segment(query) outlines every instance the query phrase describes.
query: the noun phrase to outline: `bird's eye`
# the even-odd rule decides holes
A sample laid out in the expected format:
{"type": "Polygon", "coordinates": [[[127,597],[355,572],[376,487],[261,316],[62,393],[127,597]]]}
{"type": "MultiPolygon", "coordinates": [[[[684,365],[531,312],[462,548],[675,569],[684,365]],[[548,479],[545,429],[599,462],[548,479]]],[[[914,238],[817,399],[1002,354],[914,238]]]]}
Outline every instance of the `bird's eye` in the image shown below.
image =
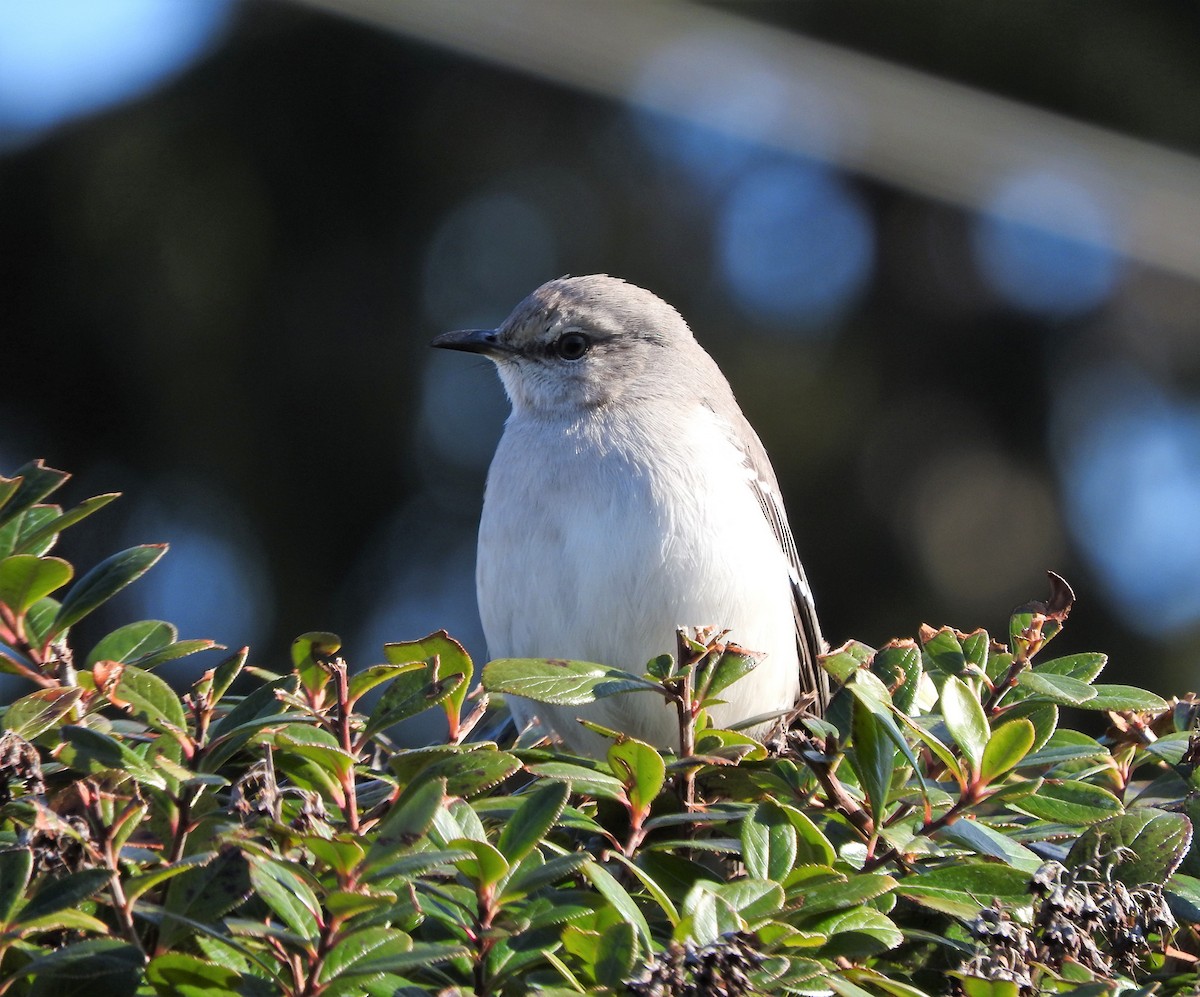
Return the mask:
{"type": "Polygon", "coordinates": [[[566,361],[578,361],[588,352],[592,345],[589,337],[580,332],[567,332],[560,336],[554,343],[554,350],[557,356],[566,361]]]}

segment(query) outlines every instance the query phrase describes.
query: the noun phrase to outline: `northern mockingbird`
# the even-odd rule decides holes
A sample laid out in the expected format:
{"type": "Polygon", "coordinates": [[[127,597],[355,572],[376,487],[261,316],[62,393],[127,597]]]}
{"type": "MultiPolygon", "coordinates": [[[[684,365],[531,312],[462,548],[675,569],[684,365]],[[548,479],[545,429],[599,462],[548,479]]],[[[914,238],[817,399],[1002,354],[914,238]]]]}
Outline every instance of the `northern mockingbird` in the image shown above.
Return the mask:
{"type": "MultiPolygon", "coordinates": [[[[445,333],[432,345],[482,354],[495,363],[513,408],[488,473],[478,544],[477,583],[479,608],[490,657],[548,657],[593,661],[641,674],[650,658],[675,651],[677,626],[710,626],[730,631],[729,639],[767,656],[757,669],[721,693],[726,702],[709,711],[718,727],[792,707],[804,692],[815,695],[815,709],[822,712],[829,699],[828,678],[815,659],[824,649],[813,603],[766,451],[737,405],[729,384],[676,310],[650,292],[611,276],[593,275],[550,280],[527,297],[497,329],[445,333]]],[[[601,756],[608,743],[576,722],[579,715],[662,747],[678,747],[678,723],[673,709],[651,693],[612,696],[585,707],[556,707],[511,697],[511,711],[521,727],[537,716],[568,748],[601,756]]],[[[769,721],[750,730],[762,734],[769,721]]]]}

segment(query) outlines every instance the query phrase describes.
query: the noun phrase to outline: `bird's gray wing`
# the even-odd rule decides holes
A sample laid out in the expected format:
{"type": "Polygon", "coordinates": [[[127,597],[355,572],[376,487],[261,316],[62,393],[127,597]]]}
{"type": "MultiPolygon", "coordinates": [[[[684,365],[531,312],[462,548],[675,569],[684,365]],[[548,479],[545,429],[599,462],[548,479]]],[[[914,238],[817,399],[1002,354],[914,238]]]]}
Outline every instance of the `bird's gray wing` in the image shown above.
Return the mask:
{"type": "Polygon", "coordinates": [[[778,484],[765,450],[749,423],[743,421],[744,427],[739,435],[747,466],[751,470],[750,481],[759,505],[788,561],[792,591],[802,693],[815,693],[814,711],[823,714],[831,696],[828,673],[818,664],[817,657],[826,650],[816,613],[815,601],[799,557],[792,532],[789,525],[778,484]]]}

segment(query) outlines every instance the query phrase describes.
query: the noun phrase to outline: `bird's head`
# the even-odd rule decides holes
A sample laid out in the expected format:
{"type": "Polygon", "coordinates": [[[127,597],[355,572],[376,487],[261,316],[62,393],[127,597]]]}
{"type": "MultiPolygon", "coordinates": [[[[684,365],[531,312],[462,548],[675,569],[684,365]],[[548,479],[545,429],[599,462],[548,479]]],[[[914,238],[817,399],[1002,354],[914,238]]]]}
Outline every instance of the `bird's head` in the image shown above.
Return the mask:
{"type": "Polygon", "coordinates": [[[569,417],[588,409],[636,401],[672,382],[677,356],[696,346],[690,330],[677,311],[650,292],[609,275],[563,277],[544,284],[523,300],[497,329],[448,332],[434,339],[433,346],[482,354],[494,361],[515,410],[569,417]]]}

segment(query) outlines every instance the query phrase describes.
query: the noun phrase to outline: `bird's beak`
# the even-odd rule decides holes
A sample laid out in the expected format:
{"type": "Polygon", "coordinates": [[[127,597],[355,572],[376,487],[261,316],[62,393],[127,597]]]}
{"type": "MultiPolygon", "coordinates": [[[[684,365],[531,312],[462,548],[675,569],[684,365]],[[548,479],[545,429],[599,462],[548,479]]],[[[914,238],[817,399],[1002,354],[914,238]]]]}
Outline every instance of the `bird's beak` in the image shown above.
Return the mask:
{"type": "Polygon", "coordinates": [[[435,338],[431,343],[432,347],[484,354],[498,354],[506,351],[500,342],[497,330],[463,330],[443,333],[435,338]]]}

